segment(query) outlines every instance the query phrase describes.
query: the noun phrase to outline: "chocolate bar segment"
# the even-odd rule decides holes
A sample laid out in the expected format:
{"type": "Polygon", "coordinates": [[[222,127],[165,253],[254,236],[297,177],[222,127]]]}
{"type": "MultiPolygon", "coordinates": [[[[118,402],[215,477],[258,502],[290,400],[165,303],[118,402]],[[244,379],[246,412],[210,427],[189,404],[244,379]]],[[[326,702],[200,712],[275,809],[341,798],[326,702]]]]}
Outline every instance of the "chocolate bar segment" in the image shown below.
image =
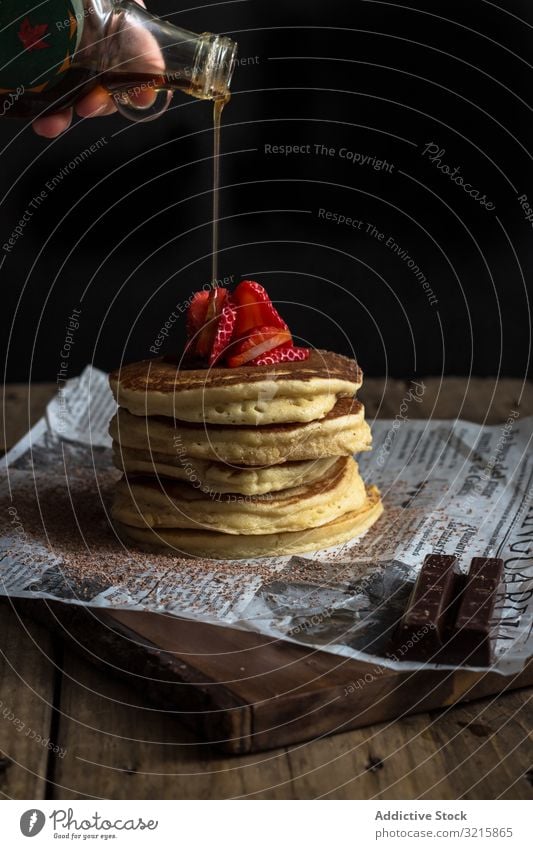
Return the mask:
{"type": "Polygon", "coordinates": [[[456,658],[457,662],[467,663],[471,665],[491,665],[491,626],[497,595],[503,577],[503,560],[496,558],[485,558],[477,557],[472,560],[466,584],[462,594],[449,643],[450,656],[456,658]]]}
{"type": "Polygon", "coordinates": [[[457,559],[454,555],[427,555],[414,587],[407,609],[401,621],[396,635],[395,646],[396,653],[408,654],[408,659],[436,661],[436,655],[442,647],[446,638],[446,623],[456,592],[456,580],[458,576],[455,570],[457,559]]]}
{"type": "Polygon", "coordinates": [[[503,576],[503,560],[496,558],[485,558],[479,557],[472,559],[467,577],[455,571],[457,557],[449,555],[428,555],[425,559],[405,613],[396,632],[391,653],[392,658],[459,665],[489,666],[492,661],[491,627],[498,590],[503,576]]]}

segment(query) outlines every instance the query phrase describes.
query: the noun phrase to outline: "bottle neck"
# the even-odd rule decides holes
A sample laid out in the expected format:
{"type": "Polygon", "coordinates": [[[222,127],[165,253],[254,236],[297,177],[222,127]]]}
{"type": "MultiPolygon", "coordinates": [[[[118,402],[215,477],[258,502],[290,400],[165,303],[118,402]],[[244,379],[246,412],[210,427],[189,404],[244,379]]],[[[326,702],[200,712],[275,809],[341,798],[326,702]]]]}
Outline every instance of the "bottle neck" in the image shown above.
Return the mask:
{"type": "Polygon", "coordinates": [[[152,15],[145,9],[131,0],[113,0],[113,12],[109,19],[106,36],[107,45],[105,63],[112,73],[164,75],[168,88],[178,88],[200,99],[228,99],[230,90],[230,84],[236,57],[236,43],[227,37],[208,33],[198,35],[169,23],[152,15]]]}
{"type": "Polygon", "coordinates": [[[198,39],[198,43],[193,74],[191,94],[204,99],[228,99],[230,95],[230,84],[235,64],[237,48],[236,43],[227,37],[204,32],[198,39]]]}

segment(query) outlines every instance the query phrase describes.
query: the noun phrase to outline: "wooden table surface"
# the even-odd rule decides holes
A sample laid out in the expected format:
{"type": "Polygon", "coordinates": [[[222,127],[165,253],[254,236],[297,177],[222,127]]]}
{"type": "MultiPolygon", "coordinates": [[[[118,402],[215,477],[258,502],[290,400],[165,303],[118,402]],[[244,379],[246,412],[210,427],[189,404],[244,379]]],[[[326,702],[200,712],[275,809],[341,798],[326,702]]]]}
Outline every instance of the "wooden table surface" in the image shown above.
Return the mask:
{"type": "MultiPolygon", "coordinates": [[[[143,709],[130,704],[132,693],[129,687],[81,660],[68,646],[29,619],[20,619],[6,602],[0,608],[0,792],[4,798],[28,799],[121,798],[268,798],[291,799],[327,798],[430,799],[533,799],[533,690],[527,689],[260,754],[232,757],[196,743],[177,716],[147,707],[143,709]]],[[[521,415],[533,415],[533,387],[518,380],[427,378],[422,402],[409,404],[410,417],[462,418],[493,423],[507,419],[511,410],[520,409],[521,415]]],[[[7,386],[2,448],[7,449],[38,419],[54,389],[53,385],[21,386],[7,386]]],[[[409,382],[367,378],[362,396],[369,417],[395,417],[409,386],[409,382]]]]}

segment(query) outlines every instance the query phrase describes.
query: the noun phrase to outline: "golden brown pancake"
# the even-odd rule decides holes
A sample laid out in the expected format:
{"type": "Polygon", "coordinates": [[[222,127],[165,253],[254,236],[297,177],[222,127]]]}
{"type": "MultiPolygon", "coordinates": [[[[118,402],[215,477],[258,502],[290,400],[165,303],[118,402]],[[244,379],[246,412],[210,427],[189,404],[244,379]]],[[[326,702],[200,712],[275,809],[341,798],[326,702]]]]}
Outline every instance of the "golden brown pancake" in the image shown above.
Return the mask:
{"type": "Polygon", "coordinates": [[[352,540],[368,529],[382,515],[383,507],[377,487],[372,486],[367,489],[366,501],[360,509],[346,513],[338,518],[320,526],[300,531],[273,533],[262,535],[234,535],[212,531],[181,529],[167,529],[129,526],[115,519],[115,526],[120,536],[127,542],[131,542],[144,549],[173,551],[177,554],[187,554],[195,557],[233,560],[244,558],[288,555],[320,550],[352,540]]]}
{"type": "Polygon", "coordinates": [[[258,427],[210,425],[205,426],[177,421],[164,417],[143,418],[132,414],[121,407],[110,423],[110,435],[122,446],[177,456],[216,461],[239,466],[244,465],[260,466],[332,456],[346,456],[371,448],[371,435],[369,426],[364,420],[364,406],[355,399],[345,398],[338,401],[332,411],[322,419],[305,424],[281,424],[258,427]]]}
{"type": "Polygon", "coordinates": [[[314,350],[307,361],[284,363],[271,366],[244,366],[239,368],[183,369],[179,365],[160,358],[133,363],[115,371],[110,376],[110,384],[118,404],[138,416],[166,416],[184,421],[231,425],[237,424],[258,425],[282,422],[306,422],[321,418],[331,410],[338,398],[355,395],[362,383],[362,373],[355,360],[328,351],[314,350]]]}
{"type": "Polygon", "coordinates": [[[166,454],[121,446],[113,442],[113,459],[115,466],[131,477],[135,475],[152,475],[156,477],[167,477],[187,482],[191,485],[207,492],[236,493],[247,495],[260,495],[310,483],[323,477],[332,467],[336,461],[336,457],[324,457],[318,459],[283,463],[261,467],[247,466],[239,468],[214,461],[194,459],[176,454],[166,454]]]}
{"type": "Polygon", "coordinates": [[[345,513],[360,509],[365,503],[366,495],[356,462],[351,458],[338,458],[332,469],[321,479],[312,483],[261,496],[207,493],[181,482],[146,477],[124,478],[116,485],[112,510],[113,518],[128,526],[147,527],[181,528],[216,531],[221,533],[255,535],[303,530],[325,524],[345,513]]]}

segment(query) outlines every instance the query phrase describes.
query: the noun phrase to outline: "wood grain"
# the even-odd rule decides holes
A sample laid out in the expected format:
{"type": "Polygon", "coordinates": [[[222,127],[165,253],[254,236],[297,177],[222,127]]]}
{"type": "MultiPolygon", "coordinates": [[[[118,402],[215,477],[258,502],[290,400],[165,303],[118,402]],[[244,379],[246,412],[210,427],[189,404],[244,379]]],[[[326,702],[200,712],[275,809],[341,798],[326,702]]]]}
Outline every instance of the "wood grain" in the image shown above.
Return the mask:
{"type": "Polygon", "coordinates": [[[379,725],[260,754],[227,757],[207,746],[199,746],[173,714],[133,706],[131,689],[70,656],[66,663],[61,744],[71,754],[58,765],[56,797],[220,799],[239,798],[271,799],[358,798],[405,799],[508,798],[533,799],[533,786],[526,772],[531,769],[531,744],[527,729],[532,727],[531,692],[526,690],[496,699],[486,699],[471,705],[379,725]]]}
{"type": "Polygon", "coordinates": [[[109,798],[151,798],[214,799],[252,795],[264,798],[285,798],[286,787],[291,779],[286,753],[282,751],[249,757],[227,757],[208,746],[198,744],[176,714],[170,711],[139,706],[136,691],[108,675],[103,677],[96,669],[72,654],[66,656],[62,706],[63,714],[60,742],[70,754],[57,766],[55,795],[59,798],[76,798],[90,796],[109,798]]]}
{"type": "Polygon", "coordinates": [[[47,772],[54,756],[45,742],[52,732],[52,710],[57,654],[50,632],[28,618],[21,622],[9,605],[4,603],[0,609],[0,793],[6,798],[31,799],[44,798],[47,772]]]}
{"type": "MultiPolygon", "coordinates": [[[[505,421],[512,410],[519,410],[521,416],[533,415],[533,383],[516,379],[474,378],[457,377],[427,378],[416,378],[419,385],[423,385],[416,394],[420,396],[420,401],[413,401],[408,404],[408,417],[413,418],[442,418],[449,419],[462,418],[466,420],[491,424],[505,421]]],[[[403,401],[412,385],[410,380],[388,380],[380,378],[366,378],[359,395],[365,406],[367,417],[370,421],[374,418],[395,418],[403,401]]]]}
{"type": "Polygon", "coordinates": [[[533,799],[531,733],[533,715],[531,689],[394,722],[379,725],[289,749],[294,790],[297,797],[307,799],[321,796],[338,799],[374,798],[379,799],[494,799],[498,797],[516,799],[533,799]]]}
{"type": "Polygon", "coordinates": [[[55,384],[45,383],[28,386],[21,384],[8,384],[3,387],[2,407],[0,413],[0,452],[5,452],[24,436],[27,431],[41,418],[48,402],[58,390],[55,384]]]}
{"type": "Polygon", "coordinates": [[[176,714],[195,731],[195,742],[209,742],[232,754],[261,751],[405,716],[533,683],[533,661],[521,674],[506,678],[495,673],[460,670],[436,670],[396,671],[271,639],[253,633],[204,624],[149,612],[92,610],[83,606],[30,600],[15,600],[16,609],[34,615],[48,627],[67,639],[73,649],[132,685],[132,702],[140,709],[152,704],[158,709],[176,714]]]}

